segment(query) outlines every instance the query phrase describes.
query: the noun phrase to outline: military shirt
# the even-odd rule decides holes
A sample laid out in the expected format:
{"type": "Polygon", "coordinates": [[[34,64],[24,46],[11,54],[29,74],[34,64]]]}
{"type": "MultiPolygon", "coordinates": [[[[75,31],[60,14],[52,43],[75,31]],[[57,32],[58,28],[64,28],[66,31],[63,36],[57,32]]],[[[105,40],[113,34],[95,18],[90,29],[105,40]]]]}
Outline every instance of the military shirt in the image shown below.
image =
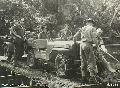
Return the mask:
{"type": "Polygon", "coordinates": [[[84,26],[81,30],[81,41],[85,41],[97,44],[97,40],[98,42],[97,37],[97,32],[95,27],[88,25],[86,26],[84,26]]]}
{"type": "Polygon", "coordinates": [[[75,37],[79,34],[81,34],[81,41],[84,42],[88,42],[96,44],[98,44],[97,32],[95,27],[88,25],[86,26],[85,26],[81,28],[80,29],[74,36],[75,37]]]}
{"type": "MultiPolygon", "coordinates": [[[[13,26],[10,30],[12,31],[10,32],[15,32],[11,34],[15,35],[14,34],[15,33],[17,35],[21,36],[22,38],[24,36],[25,32],[25,30],[19,25],[17,26],[13,26]]],[[[15,37],[16,37],[17,36],[15,36],[15,37]]]]}

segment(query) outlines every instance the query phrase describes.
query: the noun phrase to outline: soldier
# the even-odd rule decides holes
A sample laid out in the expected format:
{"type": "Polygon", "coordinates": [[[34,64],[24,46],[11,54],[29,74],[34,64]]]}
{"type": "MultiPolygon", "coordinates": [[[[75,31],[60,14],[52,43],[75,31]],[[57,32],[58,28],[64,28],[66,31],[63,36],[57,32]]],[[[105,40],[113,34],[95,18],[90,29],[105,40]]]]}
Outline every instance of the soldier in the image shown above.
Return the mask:
{"type": "Polygon", "coordinates": [[[39,33],[38,36],[39,39],[47,39],[49,35],[49,33],[47,31],[47,26],[43,26],[42,28],[42,32],[39,33]]]}
{"type": "Polygon", "coordinates": [[[93,52],[93,47],[98,46],[98,41],[96,28],[94,26],[94,21],[91,19],[87,19],[86,22],[86,26],[85,26],[81,28],[80,29],[74,36],[74,38],[73,38],[75,43],[76,43],[76,39],[75,39],[78,34],[81,34],[81,39],[80,48],[81,64],[82,80],[83,83],[85,83],[89,81],[89,75],[87,74],[89,71],[90,75],[90,79],[92,79],[94,84],[95,80],[95,78],[97,74],[98,70],[97,72],[96,60],[93,52]]]}
{"type": "Polygon", "coordinates": [[[72,34],[72,33],[69,29],[69,28],[68,24],[65,24],[65,28],[61,30],[60,31],[59,35],[57,36],[61,38],[61,40],[65,40],[65,41],[69,40],[73,37],[72,34]]]}
{"type": "MultiPolygon", "coordinates": [[[[106,71],[110,73],[110,72],[115,72],[115,69],[112,68],[108,61],[106,60],[103,54],[103,52],[104,54],[109,54],[106,48],[105,48],[104,42],[103,42],[103,39],[101,38],[101,35],[103,31],[99,28],[97,29],[97,35],[98,35],[98,43],[99,43],[99,47],[97,48],[97,50],[99,54],[95,56],[97,56],[98,59],[97,61],[98,64],[97,65],[99,65],[99,67],[101,67],[101,68],[99,68],[100,70],[99,73],[102,73],[104,69],[104,71],[106,71]],[[100,66],[100,65],[102,65],[100,66]],[[101,71],[102,70],[102,71],[101,71]]],[[[116,60],[116,61],[118,61],[116,60]]]]}
{"type": "Polygon", "coordinates": [[[23,54],[24,54],[24,40],[23,36],[24,38],[24,33],[25,31],[19,22],[15,22],[14,26],[11,27],[10,30],[12,34],[14,37],[14,41],[15,51],[13,61],[13,65],[16,66],[18,65],[17,61],[21,59],[23,54]]]}

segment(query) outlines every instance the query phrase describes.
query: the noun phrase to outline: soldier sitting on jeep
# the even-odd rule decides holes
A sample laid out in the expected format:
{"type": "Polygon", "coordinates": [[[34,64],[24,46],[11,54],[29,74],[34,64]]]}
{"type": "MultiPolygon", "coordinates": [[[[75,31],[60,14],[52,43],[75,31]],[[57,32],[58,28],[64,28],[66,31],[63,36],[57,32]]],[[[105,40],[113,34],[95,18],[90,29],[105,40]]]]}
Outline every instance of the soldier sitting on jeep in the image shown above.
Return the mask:
{"type": "Polygon", "coordinates": [[[65,28],[59,31],[61,32],[58,34],[59,39],[60,37],[61,39],[62,40],[67,41],[72,39],[73,36],[71,30],[70,32],[68,24],[65,24],[65,28]]]}
{"type": "Polygon", "coordinates": [[[42,26],[42,30],[38,35],[38,39],[48,39],[49,37],[48,38],[49,34],[47,31],[47,26],[42,26]]]}

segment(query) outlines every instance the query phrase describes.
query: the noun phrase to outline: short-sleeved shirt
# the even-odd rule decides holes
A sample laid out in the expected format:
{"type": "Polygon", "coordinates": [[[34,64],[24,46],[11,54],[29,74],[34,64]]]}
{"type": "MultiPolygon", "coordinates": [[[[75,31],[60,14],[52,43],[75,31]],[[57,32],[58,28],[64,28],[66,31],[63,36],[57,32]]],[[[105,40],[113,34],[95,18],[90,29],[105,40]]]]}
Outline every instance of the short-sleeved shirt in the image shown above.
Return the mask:
{"type": "Polygon", "coordinates": [[[81,33],[81,41],[85,41],[97,44],[98,43],[97,34],[96,28],[92,26],[88,25],[83,27],[82,26],[81,33]]]}
{"type": "Polygon", "coordinates": [[[15,39],[14,39],[14,44],[15,44],[16,49],[18,49],[19,47],[21,47],[21,50],[24,47],[24,42],[23,39],[18,38],[16,35],[18,35],[21,36],[23,38],[24,37],[25,30],[20,25],[14,26],[10,30],[15,32],[15,34],[14,33],[12,33],[14,38],[15,37],[15,39]],[[15,35],[15,34],[17,34],[15,35]]]}

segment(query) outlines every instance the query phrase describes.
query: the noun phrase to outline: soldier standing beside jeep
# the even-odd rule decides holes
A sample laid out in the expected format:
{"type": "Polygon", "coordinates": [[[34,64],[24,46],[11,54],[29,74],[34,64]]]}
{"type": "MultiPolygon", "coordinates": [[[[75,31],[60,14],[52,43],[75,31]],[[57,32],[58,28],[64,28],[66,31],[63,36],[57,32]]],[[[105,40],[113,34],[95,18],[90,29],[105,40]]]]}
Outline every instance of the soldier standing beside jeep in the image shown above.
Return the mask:
{"type": "Polygon", "coordinates": [[[73,38],[72,33],[69,29],[69,28],[68,24],[65,24],[65,28],[59,31],[61,32],[58,34],[59,39],[60,37],[61,39],[62,40],[67,41],[72,39],[73,38]]]}
{"type": "Polygon", "coordinates": [[[25,30],[22,28],[21,23],[17,22],[16,21],[14,26],[10,28],[10,30],[13,35],[15,39],[14,40],[15,51],[13,61],[13,65],[16,66],[19,64],[17,63],[19,59],[20,60],[21,59],[23,54],[24,54],[24,37],[23,39],[25,30]]]}
{"type": "Polygon", "coordinates": [[[73,39],[76,44],[76,39],[75,39],[78,34],[81,34],[81,38],[80,51],[81,61],[81,65],[82,81],[84,83],[88,83],[90,80],[91,78],[92,80],[93,81],[89,83],[95,83],[96,81],[95,82],[96,76],[98,71],[97,70],[96,61],[93,50],[93,47],[98,46],[98,41],[96,28],[92,25],[94,25],[94,21],[91,19],[87,19],[86,22],[86,26],[85,26],[81,28],[80,29],[76,34],[75,34],[73,39]],[[88,73],[87,75],[88,71],[90,74],[90,79],[89,77],[88,73]]]}
{"type": "Polygon", "coordinates": [[[41,39],[49,39],[49,36],[48,38],[49,34],[47,30],[47,26],[42,26],[42,31],[38,34],[38,38],[41,39]]]}

